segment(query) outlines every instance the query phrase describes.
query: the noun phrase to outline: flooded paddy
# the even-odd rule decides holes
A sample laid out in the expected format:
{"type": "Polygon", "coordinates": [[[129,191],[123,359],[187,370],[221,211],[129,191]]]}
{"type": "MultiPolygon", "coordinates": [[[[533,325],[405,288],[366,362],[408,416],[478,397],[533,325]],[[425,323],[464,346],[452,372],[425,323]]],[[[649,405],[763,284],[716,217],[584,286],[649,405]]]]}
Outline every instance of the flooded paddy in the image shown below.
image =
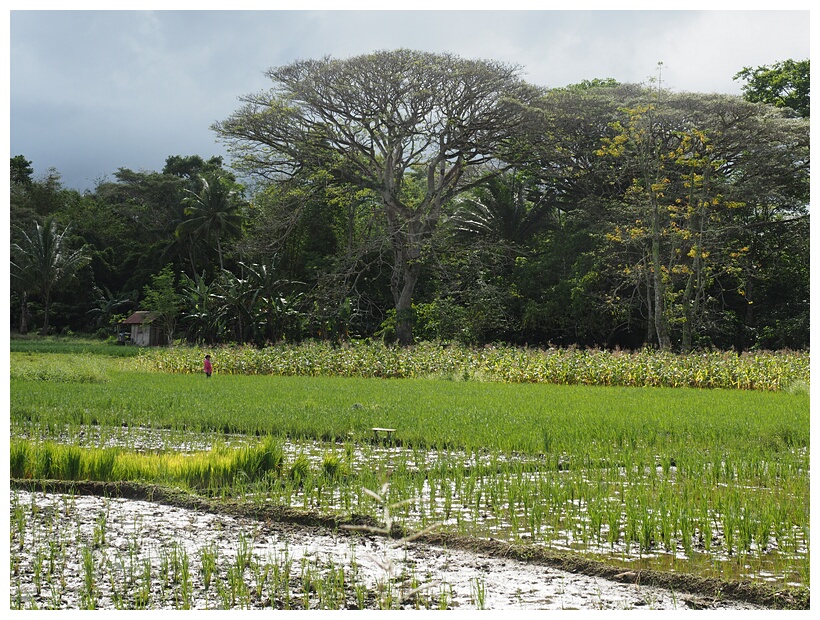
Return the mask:
{"type": "Polygon", "coordinates": [[[578,609],[758,609],[754,604],[697,595],[636,583],[622,583],[524,561],[417,542],[402,542],[357,531],[331,530],[195,510],[138,500],[11,490],[11,563],[10,596],[13,609],[262,609],[578,609]]]}
{"type": "MultiPolygon", "coordinates": [[[[102,607],[199,608],[386,608],[591,609],[753,608],[761,599],[704,596],[704,589],[677,578],[665,587],[650,586],[639,576],[651,572],[772,585],[774,591],[809,584],[808,530],[771,521],[757,527],[742,544],[723,514],[663,511],[663,499],[678,482],[677,466],[668,462],[584,469],[557,460],[548,464],[533,456],[410,448],[353,436],[344,441],[282,440],[283,472],[275,479],[234,483],[229,489],[202,489],[212,502],[240,500],[252,508],[279,506],[343,518],[365,514],[375,524],[393,520],[409,533],[433,531],[464,540],[489,541],[490,546],[472,549],[432,544],[430,536],[405,545],[369,533],[305,527],[298,524],[133,500],[12,491],[12,524],[18,522],[18,551],[13,550],[12,603],[18,607],[77,608],[94,604],[102,607]],[[513,545],[600,562],[617,570],[597,571],[558,562],[527,562],[498,551],[493,545],[513,545]],[[38,540],[53,540],[53,532],[61,532],[65,558],[57,587],[44,594],[43,571],[47,558],[53,575],[59,554],[53,543],[38,548],[38,540]],[[641,513],[632,493],[638,487],[658,494],[661,508],[641,513]],[[284,474],[299,463],[304,467],[304,478],[284,474]],[[81,598],[84,571],[94,588],[81,598]],[[345,474],[329,476],[329,464],[345,474]]],[[[194,454],[258,444],[259,438],[245,435],[218,435],[140,428],[83,427],[61,433],[60,442],[88,447],[117,447],[137,452],[194,454]]]]}

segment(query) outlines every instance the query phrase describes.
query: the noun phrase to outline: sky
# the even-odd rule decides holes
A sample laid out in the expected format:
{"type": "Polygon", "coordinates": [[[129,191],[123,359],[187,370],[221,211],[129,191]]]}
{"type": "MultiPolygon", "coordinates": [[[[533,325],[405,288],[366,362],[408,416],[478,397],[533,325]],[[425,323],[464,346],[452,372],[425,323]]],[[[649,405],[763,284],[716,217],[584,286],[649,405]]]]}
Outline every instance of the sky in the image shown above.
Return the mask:
{"type": "MultiPolygon", "coordinates": [[[[331,11],[322,3],[300,2],[310,10],[191,10],[173,1],[116,4],[157,9],[102,11],[86,6],[57,12],[34,0],[24,4],[15,0],[7,14],[9,34],[9,156],[22,155],[32,163],[36,179],[55,168],[66,188],[90,190],[121,168],[160,172],[168,155],[190,155],[230,157],[209,126],[228,117],[241,106],[238,97],[271,87],[265,70],[301,59],[328,57],[344,58],[378,50],[407,48],[501,61],[522,67],[522,78],[539,86],[558,87],[596,77],[643,83],[657,77],[669,90],[740,95],[742,82],[732,78],[741,69],[809,57],[810,13],[804,6],[789,10],[733,10],[649,11],[627,6],[627,10],[520,10],[520,6],[550,7],[550,2],[504,2],[505,10],[464,10],[465,3],[394,2],[391,6],[425,7],[418,10],[369,10],[367,4],[337,2],[331,11]]],[[[237,0],[230,6],[251,9],[259,4],[237,0]]],[[[572,7],[597,6],[578,1],[572,7]]],[[[704,5],[719,8],[721,1],[704,5]]],[[[789,1],[776,6],[790,8],[789,1]]]]}

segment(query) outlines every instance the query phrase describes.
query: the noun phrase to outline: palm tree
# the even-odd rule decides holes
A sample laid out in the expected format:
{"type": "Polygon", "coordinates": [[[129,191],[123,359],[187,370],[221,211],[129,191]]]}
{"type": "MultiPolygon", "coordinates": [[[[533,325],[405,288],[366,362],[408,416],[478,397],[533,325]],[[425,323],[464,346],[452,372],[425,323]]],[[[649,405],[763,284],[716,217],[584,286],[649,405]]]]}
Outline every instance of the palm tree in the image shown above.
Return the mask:
{"type": "Polygon", "coordinates": [[[133,298],[136,298],[136,290],[128,293],[113,294],[108,287],[104,286],[101,287],[94,285],[94,292],[96,297],[94,306],[87,312],[95,317],[95,325],[98,330],[112,325],[112,318],[116,318],[116,311],[134,303],[133,298]]]}
{"type": "Polygon", "coordinates": [[[52,217],[47,217],[42,226],[35,221],[35,230],[31,236],[21,230],[22,240],[11,245],[12,260],[11,265],[11,275],[16,287],[22,292],[24,301],[29,293],[42,296],[44,307],[44,322],[41,333],[46,336],[49,326],[49,316],[52,294],[68,285],[74,278],[78,270],[87,264],[90,260],[85,251],[85,247],[72,251],[67,247],[66,236],[69,228],[58,234],[57,226],[52,217]]]}
{"type": "Polygon", "coordinates": [[[229,180],[217,174],[209,174],[201,177],[202,187],[199,192],[185,190],[187,195],[183,202],[185,206],[184,214],[189,217],[177,226],[177,234],[181,236],[190,235],[194,238],[199,238],[208,242],[213,238],[218,253],[220,270],[224,269],[221,239],[237,235],[241,230],[242,215],[240,209],[240,200],[237,192],[229,180]]]}
{"type": "Polygon", "coordinates": [[[458,207],[451,221],[457,231],[464,233],[489,236],[507,248],[520,249],[537,234],[556,225],[556,208],[535,190],[532,180],[516,174],[510,174],[488,180],[486,187],[480,187],[457,201],[458,207]]]}

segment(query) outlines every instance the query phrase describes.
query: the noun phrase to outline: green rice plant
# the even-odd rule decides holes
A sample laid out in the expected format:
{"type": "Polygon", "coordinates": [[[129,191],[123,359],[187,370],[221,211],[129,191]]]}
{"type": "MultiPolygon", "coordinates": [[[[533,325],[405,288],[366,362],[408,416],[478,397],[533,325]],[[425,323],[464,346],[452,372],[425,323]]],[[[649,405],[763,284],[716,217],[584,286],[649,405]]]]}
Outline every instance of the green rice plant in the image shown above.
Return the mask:
{"type": "Polygon", "coordinates": [[[118,448],[112,448],[110,449],[94,449],[90,450],[84,455],[82,471],[81,475],[86,479],[92,480],[107,481],[119,480],[114,474],[114,470],[117,459],[121,452],[118,448]]]}
{"type": "Polygon", "coordinates": [[[452,586],[448,584],[442,584],[439,589],[438,606],[438,610],[442,611],[450,608],[450,604],[453,599],[452,586]]]}
{"type": "Polygon", "coordinates": [[[42,549],[38,548],[34,553],[34,557],[32,561],[33,571],[33,583],[34,581],[36,595],[39,597],[42,589],[42,578],[43,576],[42,571],[45,559],[45,555],[42,549]]]}
{"type": "Polygon", "coordinates": [[[130,347],[118,346],[112,342],[107,342],[94,338],[85,338],[77,336],[41,336],[37,334],[30,334],[26,335],[12,334],[9,344],[11,353],[44,354],[51,354],[58,353],[75,356],[90,354],[107,357],[123,358],[136,357],[140,351],[140,347],[130,347]]]}
{"type": "Polygon", "coordinates": [[[60,478],[70,480],[79,480],[81,475],[81,460],[82,452],[78,446],[67,446],[61,451],[59,463],[60,478]]]}
{"type": "MultiPolygon", "coordinates": [[[[759,445],[759,431],[752,436],[746,431],[748,411],[793,411],[795,416],[781,418],[775,431],[794,447],[808,446],[808,399],[807,395],[679,390],[594,389],[583,386],[464,384],[431,380],[392,383],[359,379],[225,376],[217,390],[205,389],[190,376],[132,372],[113,375],[109,385],[73,385],[68,389],[57,389],[48,383],[22,388],[13,380],[11,387],[11,419],[14,424],[65,422],[83,424],[93,420],[113,426],[129,423],[199,430],[275,434],[318,439],[345,436],[352,429],[361,431],[385,424],[398,428],[404,444],[421,446],[448,445],[468,450],[489,448],[530,453],[543,453],[543,442],[538,439],[547,424],[553,437],[561,437],[562,449],[571,454],[579,440],[588,439],[605,446],[620,441],[664,441],[667,454],[685,451],[690,439],[759,445]],[[352,405],[362,400],[372,404],[353,411],[352,405]],[[580,437],[577,427],[588,424],[587,437],[580,437]],[[644,436],[640,428],[652,428],[654,432],[644,436]],[[718,430],[722,436],[706,437],[718,430]]],[[[557,459],[554,449],[546,458],[557,459]]]]}
{"type": "Polygon", "coordinates": [[[607,541],[612,549],[619,542],[621,535],[621,526],[622,512],[620,504],[609,502],[607,508],[606,514],[607,526],[607,541]]]}
{"type": "Polygon", "coordinates": [[[178,596],[177,609],[181,609],[186,610],[191,609],[192,599],[192,586],[190,570],[190,563],[188,553],[183,550],[182,556],[180,562],[178,580],[178,596]]]}
{"type": "Polygon", "coordinates": [[[312,584],[315,590],[316,608],[320,610],[332,610],[339,609],[341,599],[343,601],[343,588],[340,592],[340,582],[342,589],[344,582],[344,573],[342,569],[337,569],[332,560],[328,564],[322,567],[324,572],[315,579],[312,584]]]}
{"type": "Polygon", "coordinates": [[[321,468],[324,476],[331,480],[335,480],[346,475],[344,464],[341,459],[336,453],[328,452],[323,455],[321,468]]]}
{"type": "Polygon", "coordinates": [[[99,595],[95,567],[95,562],[92,548],[87,546],[83,546],[81,552],[83,572],[83,588],[80,594],[80,605],[81,609],[97,609],[98,593],[99,595]]]}
{"type": "Polygon", "coordinates": [[[725,549],[727,554],[731,556],[735,553],[736,549],[735,544],[735,534],[736,518],[731,509],[727,509],[721,516],[722,528],[725,549]]]}
{"type": "Polygon", "coordinates": [[[589,523],[591,532],[594,536],[597,543],[601,545],[602,539],[602,531],[605,514],[605,509],[603,505],[604,498],[592,498],[587,504],[587,512],[589,519],[589,523]]]}
{"type": "MultiPolygon", "coordinates": [[[[691,515],[691,548],[721,558],[726,552],[724,515],[749,513],[748,521],[731,529],[729,542],[734,554],[746,548],[760,566],[764,541],[773,536],[784,563],[777,576],[793,574],[808,551],[808,538],[800,529],[809,522],[809,410],[807,394],[762,391],[617,388],[442,381],[435,379],[392,381],[337,378],[221,375],[218,390],[185,375],[112,370],[107,384],[66,383],[56,389],[47,382],[12,381],[12,435],[49,438],[68,429],[74,437],[95,427],[80,423],[92,419],[119,427],[128,418],[130,435],[141,425],[170,428],[166,441],[227,428],[246,433],[239,448],[216,444],[208,453],[139,452],[132,448],[73,447],[75,464],[67,466],[65,447],[52,441],[41,458],[41,442],[12,438],[10,456],[17,477],[34,477],[37,464],[48,460],[49,475],[70,479],[79,454],[81,478],[101,450],[117,450],[110,479],[179,484],[219,498],[252,492],[254,501],[349,512],[351,507],[379,516],[381,507],[360,488],[378,488],[389,474],[395,515],[417,528],[456,515],[453,527],[478,536],[515,537],[523,527],[539,545],[572,544],[577,551],[602,553],[606,550],[588,548],[590,540],[608,541],[611,555],[646,553],[645,523],[639,506],[654,513],[652,554],[673,554],[677,544],[687,549],[686,509],[691,515]],[[367,445],[374,425],[400,428],[403,444],[388,451],[367,445]],[[285,432],[294,444],[294,469],[276,456],[272,467],[264,462],[284,441],[285,432]],[[336,457],[338,446],[322,441],[330,437],[347,437],[343,458],[336,457]],[[544,453],[543,428],[549,428],[551,454],[544,453]],[[779,506],[777,518],[765,517],[767,504],[779,506]],[[270,440],[272,449],[259,446],[270,440]]],[[[597,357],[555,358],[549,364],[564,365],[564,379],[574,382],[597,357]]],[[[99,430],[99,445],[115,436],[111,428],[99,430]]],[[[536,365],[522,351],[527,373],[536,365]]],[[[661,363],[650,372],[665,373],[661,363]]]]}
{"type": "Polygon", "coordinates": [[[235,591],[230,587],[229,583],[232,569],[229,569],[224,582],[222,579],[217,579],[216,584],[217,593],[220,603],[220,609],[232,609],[235,603],[235,591]]]}
{"type": "Polygon", "coordinates": [[[108,516],[108,506],[106,510],[100,512],[95,522],[93,533],[93,548],[99,548],[105,545],[106,541],[106,528],[108,516]]]}
{"type": "Polygon", "coordinates": [[[264,565],[258,562],[254,562],[252,565],[252,572],[254,579],[254,593],[256,600],[261,600],[265,585],[267,581],[270,568],[269,564],[264,565]]]}
{"type": "Polygon", "coordinates": [[[680,541],[685,553],[687,557],[691,557],[693,552],[693,543],[695,524],[688,506],[678,506],[678,520],[680,531],[680,541]]]}
{"type": "Polygon", "coordinates": [[[26,507],[20,503],[16,495],[12,499],[11,505],[12,513],[12,522],[15,526],[11,533],[12,543],[16,536],[18,549],[22,549],[25,544],[25,535],[27,530],[28,516],[26,507]]]}
{"type": "Polygon", "coordinates": [[[289,474],[290,478],[296,482],[301,483],[308,479],[310,475],[311,467],[308,457],[301,452],[294,460],[290,467],[289,474]]]}
{"type": "Polygon", "coordinates": [[[309,610],[311,607],[311,593],[316,589],[316,585],[314,583],[314,568],[307,557],[303,556],[301,560],[301,572],[300,576],[301,584],[301,593],[302,597],[301,602],[303,610],[309,610]]]}
{"type": "Polygon", "coordinates": [[[38,450],[35,453],[35,460],[33,468],[32,477],[40,479],[47,479],[52,478],[53,474],[56,474],[56,462],[55,453],[60,449],[51,442],[47,442],[40,445],[38,450]]]}
{"type": "Polygon", "coordinates": [[[252,539],[245,535],[244,531],[239,534],[238,544],[235,557],[235,565],[239,574],[244,575],[245,571],[250,567],[253,559],[252,550],[252,539]]]}
{"type": "Polygon", "coordinates": [[[470,580],[470,584],[473,602],[479,610],[484,610],[486,603],[486,586],[483,580],[479,577],[475,577],[470,580]]]}
{"type": "Polygon", "coordinates": [[[32,458],[30,452],[30,444],[24,441],[12,440],[9,445],[10,461],[10,474],[12,478],[25,478],[28,464],[32,458]]]}
{"type": "Polygon", "coordinates": [[[212,580],[217,573],[217,562],[218,550],[215,544],[211,544],[200,549],[199,553],[200,565],[200,569],[207,600],[207,594],[210,588],[212,580]]]}
{"type": "Polygon", "coordinates": [[[740,509],[740,514],[737,520],[737,542],[739,550],[745,553],[750,551],[753,543],[756,530],[756,525],[754,517],[748,507],[744,506],[740,509]]]}
{"type": "Polygon", "coordinates": [[[281,557],[276,550],[272,563],[272,577],[270,581],[271,592],[270,597],[272,601],[281,595],[284,608],[291,609],[291,589],[290,585],[293,561],[288,548],[285,544],[281,557]]]}
{"type": "Polygon", "coordinates": [[[660,539],[666,551],[671,551],[674,549],[673,540],[677,531],[677,518],[671,507],[662,502],[657,509],[658,520],[660,539]]]}

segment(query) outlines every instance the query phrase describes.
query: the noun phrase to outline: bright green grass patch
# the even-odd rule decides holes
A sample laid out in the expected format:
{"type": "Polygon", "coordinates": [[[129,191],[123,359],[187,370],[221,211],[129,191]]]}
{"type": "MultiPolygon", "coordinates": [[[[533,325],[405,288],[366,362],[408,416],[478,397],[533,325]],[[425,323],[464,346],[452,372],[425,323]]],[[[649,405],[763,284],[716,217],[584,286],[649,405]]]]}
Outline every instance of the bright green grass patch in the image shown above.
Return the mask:
{"type": "Polygon", "coordinates": [[[108,381],[108,370],[116,367],[107,359],[101,356],[84,354],[74,355],[63,353],[19,353],[11,352],[11,359],[10,374],[12,379],[17,379],[58,383],[74,382],[85,383],[96,383],[108,381]]]}
{"type": "Polygon", "coordinates": [[[65,337],[28,335],[30,336],[13,336],[10,340],[10,352],[41,353],[60,353],[72,355],[91,354],[112,357],[135,357],[140,354],[141,348],[134,346],[125,346],[117,345],[112,342],[104,342],[97,339],[74,337],[65,337]]]}

